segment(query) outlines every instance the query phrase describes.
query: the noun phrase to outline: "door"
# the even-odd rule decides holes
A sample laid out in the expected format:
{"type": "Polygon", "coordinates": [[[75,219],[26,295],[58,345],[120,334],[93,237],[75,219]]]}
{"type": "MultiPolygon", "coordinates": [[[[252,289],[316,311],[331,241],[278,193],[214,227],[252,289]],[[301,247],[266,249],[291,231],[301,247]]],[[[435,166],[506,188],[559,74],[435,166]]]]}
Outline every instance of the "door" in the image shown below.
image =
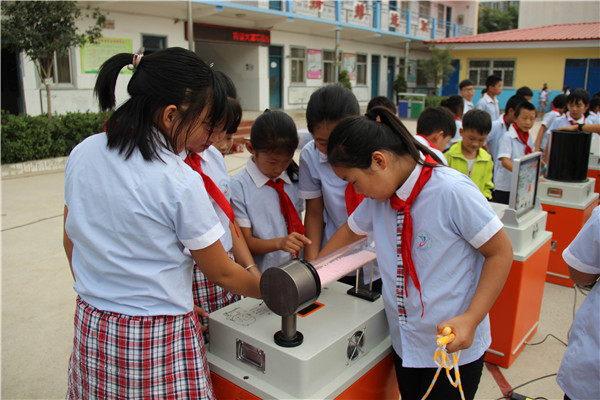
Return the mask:
{"type": "Polygon", "coordinates": [[[393,89],[393,83],[395,79],[395,57],[388,57],[387,74],[387,85],[388,83],[387,97],[391,99],[395,99],[395,95],[393,89]]]}
{"type": "Polygon", "coordinates": [[[270,46],[269,51],[269,107],[272,109],[282,109],[282,60],[283,46],[270,46]]]}
{"type": "Polygon", "coordinates": [[[586,89],[589,93],[591,98],[591,96],[600,91],[600,59],[590,59],[589,62],[588,73],[587,75],[588,77],[586,85],[586,89]]]}
{"type": "Polygon", "coordinates": [[[449,96],[454,94],[458,94],[459,90],[458,86],[459,82],[460,59],[455,59],[450,62],[454,70],[447,78],[443,80],[443,84],[441,96],[449,96]]]}
{"type": "Polygon", "coordinates": [[[371,98],[376,97],[379,92],[379,69],[380,55],[372,55],[371,60],[371,98]]]}
{"type": "Polygon", "coordinates": [[[452,37],[452,22],[451,24],[452,18],[452,7],[447,6],[446,9],[446,37],[452,37]]]}
{"type": "Polygon", "coordinates": [[[571,89],[578,88],[586,88],[586,79],[587,67],[588,59],[567,59],[565,62],[564,81],[563,86],[570,86],[571,89]]]}

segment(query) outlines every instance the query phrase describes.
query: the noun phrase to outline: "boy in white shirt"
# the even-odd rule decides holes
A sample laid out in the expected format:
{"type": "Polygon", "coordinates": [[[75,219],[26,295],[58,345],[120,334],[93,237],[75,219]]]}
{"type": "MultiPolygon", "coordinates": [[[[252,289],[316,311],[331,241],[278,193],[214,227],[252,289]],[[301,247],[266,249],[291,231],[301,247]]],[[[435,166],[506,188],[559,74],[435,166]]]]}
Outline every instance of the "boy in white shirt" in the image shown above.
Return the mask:
{"type": "Polygon", "coordinates": [[[463,100],[463,114],[474,108],[472,101],[475,93],[475,87],[473,82],[469,79],[465,79],[459,83],[459,93],[463,100]]]}
{"type": "Polygon", "coordinates": [[[496,97],[501,94],[503,88],[503,84],[502,79],[496,76],[492,75],[486,79],[486,89],[485,93],[482,97],[477,103],[476,108],[483,110],[489,113],[491,117],[492,121],[497,120],[500,116],[499,105],[498,100],[496,97]]]}

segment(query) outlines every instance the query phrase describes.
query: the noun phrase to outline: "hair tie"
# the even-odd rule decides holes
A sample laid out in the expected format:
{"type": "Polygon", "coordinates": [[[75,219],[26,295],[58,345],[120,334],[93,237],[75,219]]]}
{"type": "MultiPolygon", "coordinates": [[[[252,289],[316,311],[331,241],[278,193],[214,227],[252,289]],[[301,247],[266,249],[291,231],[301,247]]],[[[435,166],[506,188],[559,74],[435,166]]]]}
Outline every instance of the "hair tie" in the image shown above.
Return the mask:
{"type": "Polygon", "coordinates": [[[371,110],[370,110],[366,112],[365,116],[369,119],[375,121],[377,120],[377,114],[375,113],[371,110]]]}
{"type": "Polygon", "coordinates": [[[128,69],[132,70],[136,70],[138,67],[140,63],[143,56],[143,54],[133,54],[132,62],[128,67],[128,69]]]}

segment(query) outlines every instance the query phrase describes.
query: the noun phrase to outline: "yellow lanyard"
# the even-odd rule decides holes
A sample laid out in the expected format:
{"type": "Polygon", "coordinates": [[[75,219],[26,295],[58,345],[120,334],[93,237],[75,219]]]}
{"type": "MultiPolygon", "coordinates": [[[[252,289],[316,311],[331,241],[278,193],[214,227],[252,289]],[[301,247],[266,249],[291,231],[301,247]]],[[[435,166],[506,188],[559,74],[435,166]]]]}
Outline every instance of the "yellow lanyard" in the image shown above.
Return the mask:
{"type": "Polygon", "coordinates": [[[442,368],[444,368],[448,379],[451,385],[459,389],[462,400],[465,400],[465,398],[460,377],[458,363],[460,355],[460,351],[452,354],[452,363],[451,363],[446,349],[446,345],[454,340],[455,336],[450,327],[445,327],[442,332],[442,335],[437,335],[437,339],[436,341],[437,347],[434,356],[434,362],[438,367],[433,379],[427,391],[421,400],[425,400],[431,392],[440,373],[442,368]],[[452,377],[450,371],[454,368],[454,380],[452,377]]]}

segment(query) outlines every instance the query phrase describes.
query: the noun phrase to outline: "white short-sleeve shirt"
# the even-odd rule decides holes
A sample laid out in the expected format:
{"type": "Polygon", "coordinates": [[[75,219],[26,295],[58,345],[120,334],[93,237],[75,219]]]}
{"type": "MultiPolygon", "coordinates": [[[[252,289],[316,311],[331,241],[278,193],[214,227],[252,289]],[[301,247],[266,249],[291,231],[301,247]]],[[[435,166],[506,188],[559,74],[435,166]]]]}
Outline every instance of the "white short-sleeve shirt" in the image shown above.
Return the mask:
{"type": "Polygon", "coordinates": [[[545,113],[541,124],[547,129],[543,132],[542,141],[541,139],[540,150],[545,151],[548,142],[549,134],[549,129],[554,121],[562,115],[556,110],[550,110],[552,111],[545,113]]]}
{"type": "Polygon", "coordinates": [[[481,99],[477,102],[476,108],[483,110],[489,113],[491,117],[492,121],[496,120],[500,118],[499,103],[497,97],[491,98],[486,92],[481,99]]]}
{"type": "Polygon", "coordinates": [[[492,160],[496,165],[497,161],[497,158],[500,142],[503,136],[505,136],[508,131],[507,125],[505,121],[505,115],[504,114],[498,119],[493,121],[492,124],[491,130],[486,140],[487,149],[488,153],[492,156],[492,160]]]}
{"type": "MultiPolygon", "coordinates": [[[[281,209],[278,192],[273,188],[266,185],[269,178],[260,171],[252,159],[250,157],[245,168],[233,177],[231,182],[232,202],[237,222],[240,227],[251,228],[253,236],[260,239],[270,239],[288,236],[287,226],[281,209]]],[[[252,254],[261,272],[270,267],[277,266],[293,258],[293,254],[283,251],[277,251],[265,254],[252,254]]],[[[304,210],[304,201],[299,198],[297,184],[292,182],[285,170],[279,177],[284,181],[284,189],[295,206],[299,214],[304,210]]]]}
{"type": "MultiPolygon", "coordinates": [[[[383,298],[394,350],[402,359],[405,367],[428,368],[437,367],[433,361],[437,324],[466,311],[474,294],[481,273],[484,257],[477,250],[502,228],[502,224],[476,185],[466,175],[444,166],[434,168],[432,175],[411,207],[413,229],[411,254],[421,286],[424,314],[421,318],[422,309],[419,294],[411,278],[406,278],[408,293],[405,303],[407,314],[407,322],[404,326],[399,322],[396,295],[396,283],[397,269],[396,252],[397,248],[396,237],[397,212],[391,208],[389,201],[381,202],[366,198],[350,217],[348,223],[351,230],[357,234],[374,233],[377,257],[383,285],[383,298]]],[[[460,359],[461,365],[475,361],[482,356],[491,343],[489,320],[487,316],[477,328],[472,346],[462,351],[460,359]]],[[[422,166],[418,164],[407,180],[396,192],[398,198],[407,199],[421,171],[422,166]]]]}
{"type": "MultiPolygon", "coordinates": [[[[494,166],[494,186],[495,190],[510,191],[510,188],[512,180],[512,172],[503,167],[501,160],[503,158],[508,158],[512,161],[525,155],[526,150],[526,146],[520,139],[512,124],[507,134],[503,136],[500,142],[498,152],[497,161],[494,166]]],[[[528,143],[531,149],[533,150],[534,146],[533,140],[531,134],[529,134],[528,143]]]]}
{"type": "Polygon", "coordinates": [[[475,108],[473,104],[472,101],[469,101],[463,98],[463,116],[467,112],[475,108]]]}
{"type": "Polygon", "coordinates": [[[440,159],[444,165],[447,165],[447,161],[444,155],[441,151],[434,147],[430,145],[427,139],[419,135],[415,135],[414,138],[418,141],[425,146],[426,146],[436,154],[440,159]]]}
{"type": "MultiPolygon", "coordinates": [[[[596,283],[589,293],[575,316],[568,344],[557,377],[557,382],[564,392],[572,399],[596,399],[600,398],[600,339],[600,284],[596,283]]],[[[569,266],[584,273],[593,274],[600,274],[600,207],[596,207],[591,216],[574,240],[563,252],[563,257],[569,266]]]]}
{"type": "Polygon", "coordinates": [[[68,208],[66,231],[73,243],[72,263],[76,281],[73,287],[84,301],[99,309],[130,315],[179,315],[193,311],[192,280],[193,259],[184,253],[184,248],[202,249],[216,242],[224,231],[211,206],[201,178],[177,155],[165,150],[158,151],[162,160],[146,161],[137,150],[126,160],[118,151],[107,149],[106,133],[101,133],[87,138],[72,150],[65,171],[65,204],[68,208]]]}
{"type": "Polygon", "coordinates": [[[347,221],[348,217],[345,199],[345,193],[348,183],[337,176],[334,172],[325,155],[320,152],[316,147],[314,141],[310,141],[302,150],[300,155],[299,176],[298,188],[300,197],[307,200],[316,198],[323,197],[324,207],[324,216],[325,228],[323,238],[323,244],[347,221]]]}

